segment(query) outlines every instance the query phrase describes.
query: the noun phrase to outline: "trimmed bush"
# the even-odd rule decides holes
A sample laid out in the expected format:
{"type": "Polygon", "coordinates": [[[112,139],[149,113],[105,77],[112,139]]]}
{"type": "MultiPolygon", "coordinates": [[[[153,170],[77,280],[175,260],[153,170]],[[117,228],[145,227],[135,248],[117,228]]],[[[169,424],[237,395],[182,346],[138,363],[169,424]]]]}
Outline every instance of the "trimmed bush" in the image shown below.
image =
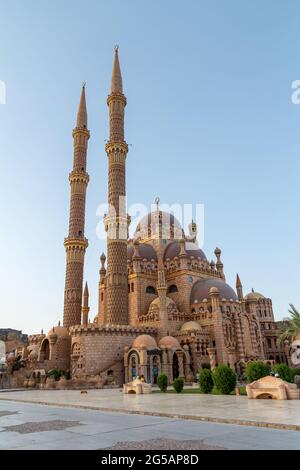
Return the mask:
{"type": "Polygon", "coordinates": [[[289,382],[293,382],[293,378],[290,367],[288,365],[284,364],[275,364],[273,367],[273,371],[277,374],[278,374],[281,379],[286,381],[289,382]]]}
{"type": "Polygon", "coordinates": [[[176,378],[173,383],[173,387],[174,389],[177,393],[181,393],[183,389],[184,385],[184,383],[183,379],[179,378],[176,378]]]}
{"type": "Polygon", "coordinates": [[[162,392],[166,392],[168,385],[168,378],[166,374],[161,373],[160,375],[159,373],[157,380],[157,384],[160,389],[162,392]]]}
{"type": "Polygon", "coordinates": [[[267,364],[261,361],[252,361],[247,364],[246,370],[246,374],[247,382],[250,383],[263,377],[270,375],[271,369],[270,365],[267,364]]]}
{"type": "Polygon", "coordinates": [[[201,392],[207,394],[207,393],[211,393],[214,384],[211,370],[206,368],[204,368],[199,371],[199,377],[198,381],[201,392]]]}
{"type": "Polygon", "coordinates": [[[50,377],[53,377],[57,382],[60,378],[60,377],[64,376],[64,372],[62,370],[58,369],[53,369],[49,371],[47,375],[50,377]]]}
{"type": "Polygon", "coordinates": [[[214,384],[218,391],[222,394],[228,395],[229,394],[235,389],[236,383],[236,375],[234,371],[229,367],[225,365],[219,365],[214,369],[213,374],[213,380],[214,384]]]}

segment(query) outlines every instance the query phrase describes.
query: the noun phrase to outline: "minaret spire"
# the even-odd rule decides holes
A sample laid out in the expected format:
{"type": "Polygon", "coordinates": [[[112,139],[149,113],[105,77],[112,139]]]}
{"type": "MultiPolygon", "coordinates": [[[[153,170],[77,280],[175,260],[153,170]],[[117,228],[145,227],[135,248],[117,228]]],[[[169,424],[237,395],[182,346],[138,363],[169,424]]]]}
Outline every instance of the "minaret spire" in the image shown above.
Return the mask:
{"type": "Polygon", "coordinates": [[[114,51],[114,59],[112,75],[111,82],[111,93],[118,93],[123,94],[123,88],[121,71],[119,62],[118,51],[118,46],[115,46],[114,51]]]}
{"type": "Polygon", "coordinates": [[[64,312],[63,323],[65,327],[69,327],[73,325],[79,325],[81,322],[81,308],[83,281],[84,261],[85,252],[88,245],[88,240],[84,237],[85,221],[85,213],[86,191],[89,179],[89,175],[86,171],[86,164],[88,141],[90,134],[87,128],[87,115],[85,95],[85,82],[82,87],[81,96],[77,114],[76,126],[73,131],[73,143],[74,149],[73,168],[69,176],[70,186],[70,204],[69,227],[68,237],[65,239],[64,244],[66,251],[66,272],[64,298],[64,312]]]}
{"type": "Polygon", "coordinates": [[[87,110],[86,105],[85,88],[86,84],[84,81],[82,85],[82,90],[79,104],[77,114],[77,118],[76,127],[79,128],[87,128],[87,110]]]}
{"type": "Polygon", "coordinates": [[[126,104],[126,98],[123,93],[121,72],[118,55],[118,48],[115,47],[113,68],[111,84],[111,91],[108,97],[107,102],[109,109],[110,127],[109,140],[106,146],[106,151],[108,159],[108,194],[109,212],[105,219],[105,225],[107,232],[107,304],[104,319],[105,323],[116,324],[128,324],[128,302],[127,269],[127,240],[128,218],[125,211],[125,198],[126,194],[125,179],[126,168],[125,164],[128,150],[128,146],[124,138],[124,112],[126,104]]]}

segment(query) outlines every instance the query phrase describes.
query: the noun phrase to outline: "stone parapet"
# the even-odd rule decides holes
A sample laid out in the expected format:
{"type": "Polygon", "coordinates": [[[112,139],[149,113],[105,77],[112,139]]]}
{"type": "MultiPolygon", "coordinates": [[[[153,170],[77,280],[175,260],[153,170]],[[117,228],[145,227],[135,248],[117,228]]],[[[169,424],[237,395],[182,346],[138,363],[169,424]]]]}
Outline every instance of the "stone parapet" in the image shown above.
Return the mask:
{"type": "Polygon", "coordinates": [[[91,334],[98,335],[117,335],[115,334],[124,335],[137,335],[144,334],[157,335],[157,329],[153,327],[141,326],[117,325],[110,324],[106,325],[100,325],[91,323],[85,326],[83,325],[77,325],[70,327],[69,331],[72,336],[77,335],[87,335],[91,334]]]}

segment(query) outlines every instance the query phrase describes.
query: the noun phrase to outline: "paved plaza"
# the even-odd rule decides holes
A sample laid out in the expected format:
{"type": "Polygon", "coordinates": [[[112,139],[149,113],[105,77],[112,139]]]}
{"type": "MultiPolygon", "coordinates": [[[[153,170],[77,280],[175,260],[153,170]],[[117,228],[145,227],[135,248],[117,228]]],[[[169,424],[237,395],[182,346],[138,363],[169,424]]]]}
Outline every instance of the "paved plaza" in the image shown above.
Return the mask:
{"type": "Polygon", "coordinates": [[[260,428],[245,426],[189,420],[90,410],[86,409],[57,407],[0,400],[0,449],[17,449],[82,450],[115,448],[120,449],[209,449],[214,448],[231,449],[300,449],[300,431],[294,431],[260,428]]]}
{"type": "Polygon", "coordinates": [[[120,389],[104,389],[102,390],[89,390],[82,395],[79,390],[42,390],[32,390],[0,392],[0,405],[2,400],[10,400],[31,403],[52,405],[66,407],[75,407],[112,412],[119,412],[185,419],[202,420],[224,423],[250,425],[300,431],[300,400],[250,400],[244,396],[235,396],[192,394],[169,394],[155,393],[147,395],[124,395],[120,389]]]}

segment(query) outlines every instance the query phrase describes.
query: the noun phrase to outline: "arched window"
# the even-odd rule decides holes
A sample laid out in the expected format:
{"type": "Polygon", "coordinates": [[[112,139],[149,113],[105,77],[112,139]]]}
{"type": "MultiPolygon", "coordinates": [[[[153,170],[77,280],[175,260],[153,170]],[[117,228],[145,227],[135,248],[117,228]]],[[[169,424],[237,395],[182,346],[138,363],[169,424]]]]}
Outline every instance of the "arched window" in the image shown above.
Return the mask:
{"type": "Polygon", "coordinates": [[[72,354],[75,356],[79,356],[80,354],[80,344],[76,342],[75,342],[72,347],[72,354]]]}
{"type": "Polygon", "coordinates": [[[175,284],[171,284],[173,285],[169,286],[168,291],[168,293],[173,293],[178,292],[178,289],[176,285],[175,284]]]}
{"type": "Polygon", "coordinates": [[[151,294],[156,294],[156,289],[152,286],[147,286],[146,291],[146,293],[151,294]]]}

